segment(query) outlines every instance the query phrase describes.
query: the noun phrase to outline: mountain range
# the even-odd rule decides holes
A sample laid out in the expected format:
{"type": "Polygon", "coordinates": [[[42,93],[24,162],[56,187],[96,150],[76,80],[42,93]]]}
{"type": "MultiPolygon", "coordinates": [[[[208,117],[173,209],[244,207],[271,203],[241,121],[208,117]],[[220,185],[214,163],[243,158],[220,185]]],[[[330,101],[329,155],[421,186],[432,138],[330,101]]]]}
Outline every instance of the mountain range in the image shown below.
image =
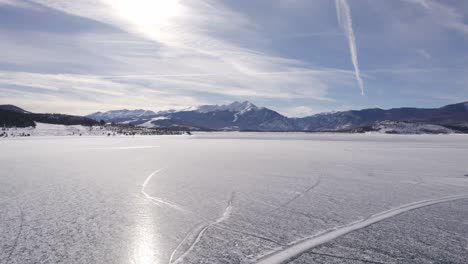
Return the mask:
{"type": "Polygon", "coordinates": [[[147,110],[115,110],[90,114],[86,117],[96,120],[103,120],[108,122],[150,127],[182,127],[193,130],[222,130],[245,131],[359,131],[370,127],[377,123],[384,121],[398,121],[410,123],[433,124],[457,130],[465,131],[468,126],[468,102],[449,105],[438,108],[397,108],[386,110],[376,108],[328,113],[323,113],[301,118],[289,118],[273,110],[263,107],[259,107],[248,101],[243,102],[235,102],[225,105],[205,105],[178,111],[174,110],[155,112],[147,110]]]}
{"type": "Polygon", "coordinates": [[[446,131],[461,132],[468,133],[468,102],[447,105],[439,108],[397,108],[385,110],[376,108],[328,113],[323,113],[301,118],[289,118],[273,110],[263,107],[259,107],[248,101],[221,105],[207,105],[181,110],[154,111],[141,109],[135,110],[113,110],[105,112],[98,112],[85,116],[79,116],[59,114],[33,113],[13,105],[0,105],[0,126],[15,127],[35,126],[35,122],[54,124],[91,126],[106,123],[153,128],[165,128],[185,130],[221,131],[293,131],[316,132],[351,132],[384,131],[388,133],[404,128],[405,131],[428,131],[432,129],[435,133],[446,131]]]}

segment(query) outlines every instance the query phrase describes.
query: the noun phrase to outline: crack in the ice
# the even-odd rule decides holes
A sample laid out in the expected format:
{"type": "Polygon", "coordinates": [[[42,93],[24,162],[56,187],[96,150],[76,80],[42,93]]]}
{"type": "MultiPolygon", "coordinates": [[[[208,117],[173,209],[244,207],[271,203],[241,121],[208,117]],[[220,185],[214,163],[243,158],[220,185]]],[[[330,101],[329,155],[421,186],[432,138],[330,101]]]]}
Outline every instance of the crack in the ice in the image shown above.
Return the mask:
{"type": "Polygon", "coordinates": [[[213,227],[226,231],[236,233],[242,234],[248,236],[254,237],[259,239],[267,241],[280,246],[286,246],[286,244],[282,243],[270,238],[259,235],[252,233],[242,231],[223,226],[219,224],[215,224],[217,225],[213,225],[213,227]]]}
{"type": "MultiPolygon", "coordinates": [[[[383,249],[375,247],[371,245],[368,245],[367,248],[371,251],[384,256],[391,259],[399,259],[404,258],[404,256],[400,254],[397,253],[399,252],[389,252],[383,249]]],[[[350,247],[348,248],[353,248],[351,247],[350,247]]]]}
{"type": "Polygon", "coordinates": [[[24,225],[24,213],[22,209],[18,204],[17,206],[20,211],[20,223],[19,228],[13,243],[12,248],[9,253],[7,257],[6,263],[10,263],[11,258],[18,245],[19,238],[21,237],[24,225]]]}
{"type": "Polygon", "coordinates": [[[279,206],[270,211],[270,212],[274,212],[286,207],[298,199],[304,196],[309,192],[316,188],[321,182],[321,178],[319,178],[315,183],[302,192],[296,195],[292,198],[285,202],[279,206]]]}
{"type": "Polygon", "coordinates": [[[207,229],[224,221],[228,219],[230,215],[232,209],[232,205],[235,195],[233,191],[231,195],[231,196],[227,203],[227,205],[222,215],[217,219],[213,221],[209,222],[198,232],[194,241],[190,246],[181,256],[174,260],[173,259],[177,251],[183,243],[183,242],[187,240],[192,231],[189,232],[186,236],[171,254],[171,256],[169,260],[169,264],[176,263],[177,263],[182,260],[192,251],[195,246],[201,239],[204,233],[207,229]]]}
{"type": "Polygon", "coordinates": [[[171,254],[170,256],[169,263],[170,264],[174,262],[173,258],[174,260],[175,255],[181,246],[187,241],[191,234],[195,232],[195,230],[199,229],[200,227],[200,230],[204,228],[207,225],[202,225],[202,223],[200,223],[191,228],[190,230],[186,235],[180,242],[171,254]]]}
{"type": "Polygon", "coordinates": [[[339,256],[330,254],[315,252],[316,251],[307,252],[307,254],[309,254],[323,256],[335,258],[341,259],[348,260],[358,261],[366,263],[381,264],[385,264],[384,262],[380,262],[376,261],[362,259],[347,257],[339,256]]]}

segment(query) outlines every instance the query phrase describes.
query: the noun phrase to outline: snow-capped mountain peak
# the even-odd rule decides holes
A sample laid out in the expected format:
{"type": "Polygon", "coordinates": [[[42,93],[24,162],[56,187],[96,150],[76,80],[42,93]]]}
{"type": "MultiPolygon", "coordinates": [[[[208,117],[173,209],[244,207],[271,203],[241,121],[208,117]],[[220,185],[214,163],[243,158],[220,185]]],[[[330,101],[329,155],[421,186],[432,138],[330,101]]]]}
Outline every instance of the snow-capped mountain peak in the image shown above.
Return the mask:
{"type": "Polygon", "coordinates": [[[139,109],[133,110],[123,109],[121,110],[113,110],[105,112],[97,112],[87,116],[89,117],[98,120],[98,119],[109,120],[121,118],[136,118],[155,115],[155,112],[148,110],[139,109]]]}
{"type": "Polygon", "coordinates": [[[197,112],[206,113],[216,111],[229,111],[235,113],[244,113],[252,110],[256,110],[259,108],[249,101],[239,102],[238,103],[237,101],[230,104],[224,105],[205,105],[201,106],[196,109],[197,112]]]}

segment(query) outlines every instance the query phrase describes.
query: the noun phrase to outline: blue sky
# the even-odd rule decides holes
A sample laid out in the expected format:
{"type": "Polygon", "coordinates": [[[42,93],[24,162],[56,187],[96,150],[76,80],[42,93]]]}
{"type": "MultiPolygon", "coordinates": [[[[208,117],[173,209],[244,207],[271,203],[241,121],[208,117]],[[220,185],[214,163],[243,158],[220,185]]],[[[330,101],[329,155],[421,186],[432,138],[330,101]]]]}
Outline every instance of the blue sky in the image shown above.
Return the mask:
{"type": "Polygon", "coordinates": [[[126,108],[130,109],[141,108],[153,110],[178,109],[205,104],[222,104],[237,100],[249,100],[260,106],[266,106],[289,116],[304,116],[320,112],[374,107],[387,108],[403,106],[432,107],[468,100],[468,1],[462,0],[232,0],[179,0],[24,0],[0,0],[0,103],[15,104],[28,110],[40,112],[60,112],[74,114],[86,114],[97,111],[126,108]]]}

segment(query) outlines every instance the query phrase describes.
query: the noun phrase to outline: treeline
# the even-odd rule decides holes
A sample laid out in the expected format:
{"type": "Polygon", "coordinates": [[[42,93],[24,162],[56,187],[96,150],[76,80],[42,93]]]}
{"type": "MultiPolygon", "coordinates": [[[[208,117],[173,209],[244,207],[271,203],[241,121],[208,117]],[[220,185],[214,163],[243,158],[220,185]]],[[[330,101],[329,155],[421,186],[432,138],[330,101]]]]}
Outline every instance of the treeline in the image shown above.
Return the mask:
{"type": "Polygon", "coordinates": [[[3,127],[28,127],[32,126],[35,127],[36,125],[34,121],[33,116],[22,113],[13,112],[5,110],[0,110],[0,126],[3,127]]]}
{"type": "Polygon", "coordinates": [[[61,114],[28,114],[31,115],[33,120],[37,122],[44,123],[54,124],[67,125],[81,125],[88,126],[99,125],[99,122],[95,120],[86,117],[61,114]]]}
{"type": "Polygon", "coordinates": [[[0,127],[34,127],[36,126],[35,122],[64,125],[78,125],[91,126],[101,124],[97,121],[86,117],[61,114],[52,114],[44,113],[46,114],[33,113],[25,112],[13,111],[9,109],[0,109],[0,127]]]}

